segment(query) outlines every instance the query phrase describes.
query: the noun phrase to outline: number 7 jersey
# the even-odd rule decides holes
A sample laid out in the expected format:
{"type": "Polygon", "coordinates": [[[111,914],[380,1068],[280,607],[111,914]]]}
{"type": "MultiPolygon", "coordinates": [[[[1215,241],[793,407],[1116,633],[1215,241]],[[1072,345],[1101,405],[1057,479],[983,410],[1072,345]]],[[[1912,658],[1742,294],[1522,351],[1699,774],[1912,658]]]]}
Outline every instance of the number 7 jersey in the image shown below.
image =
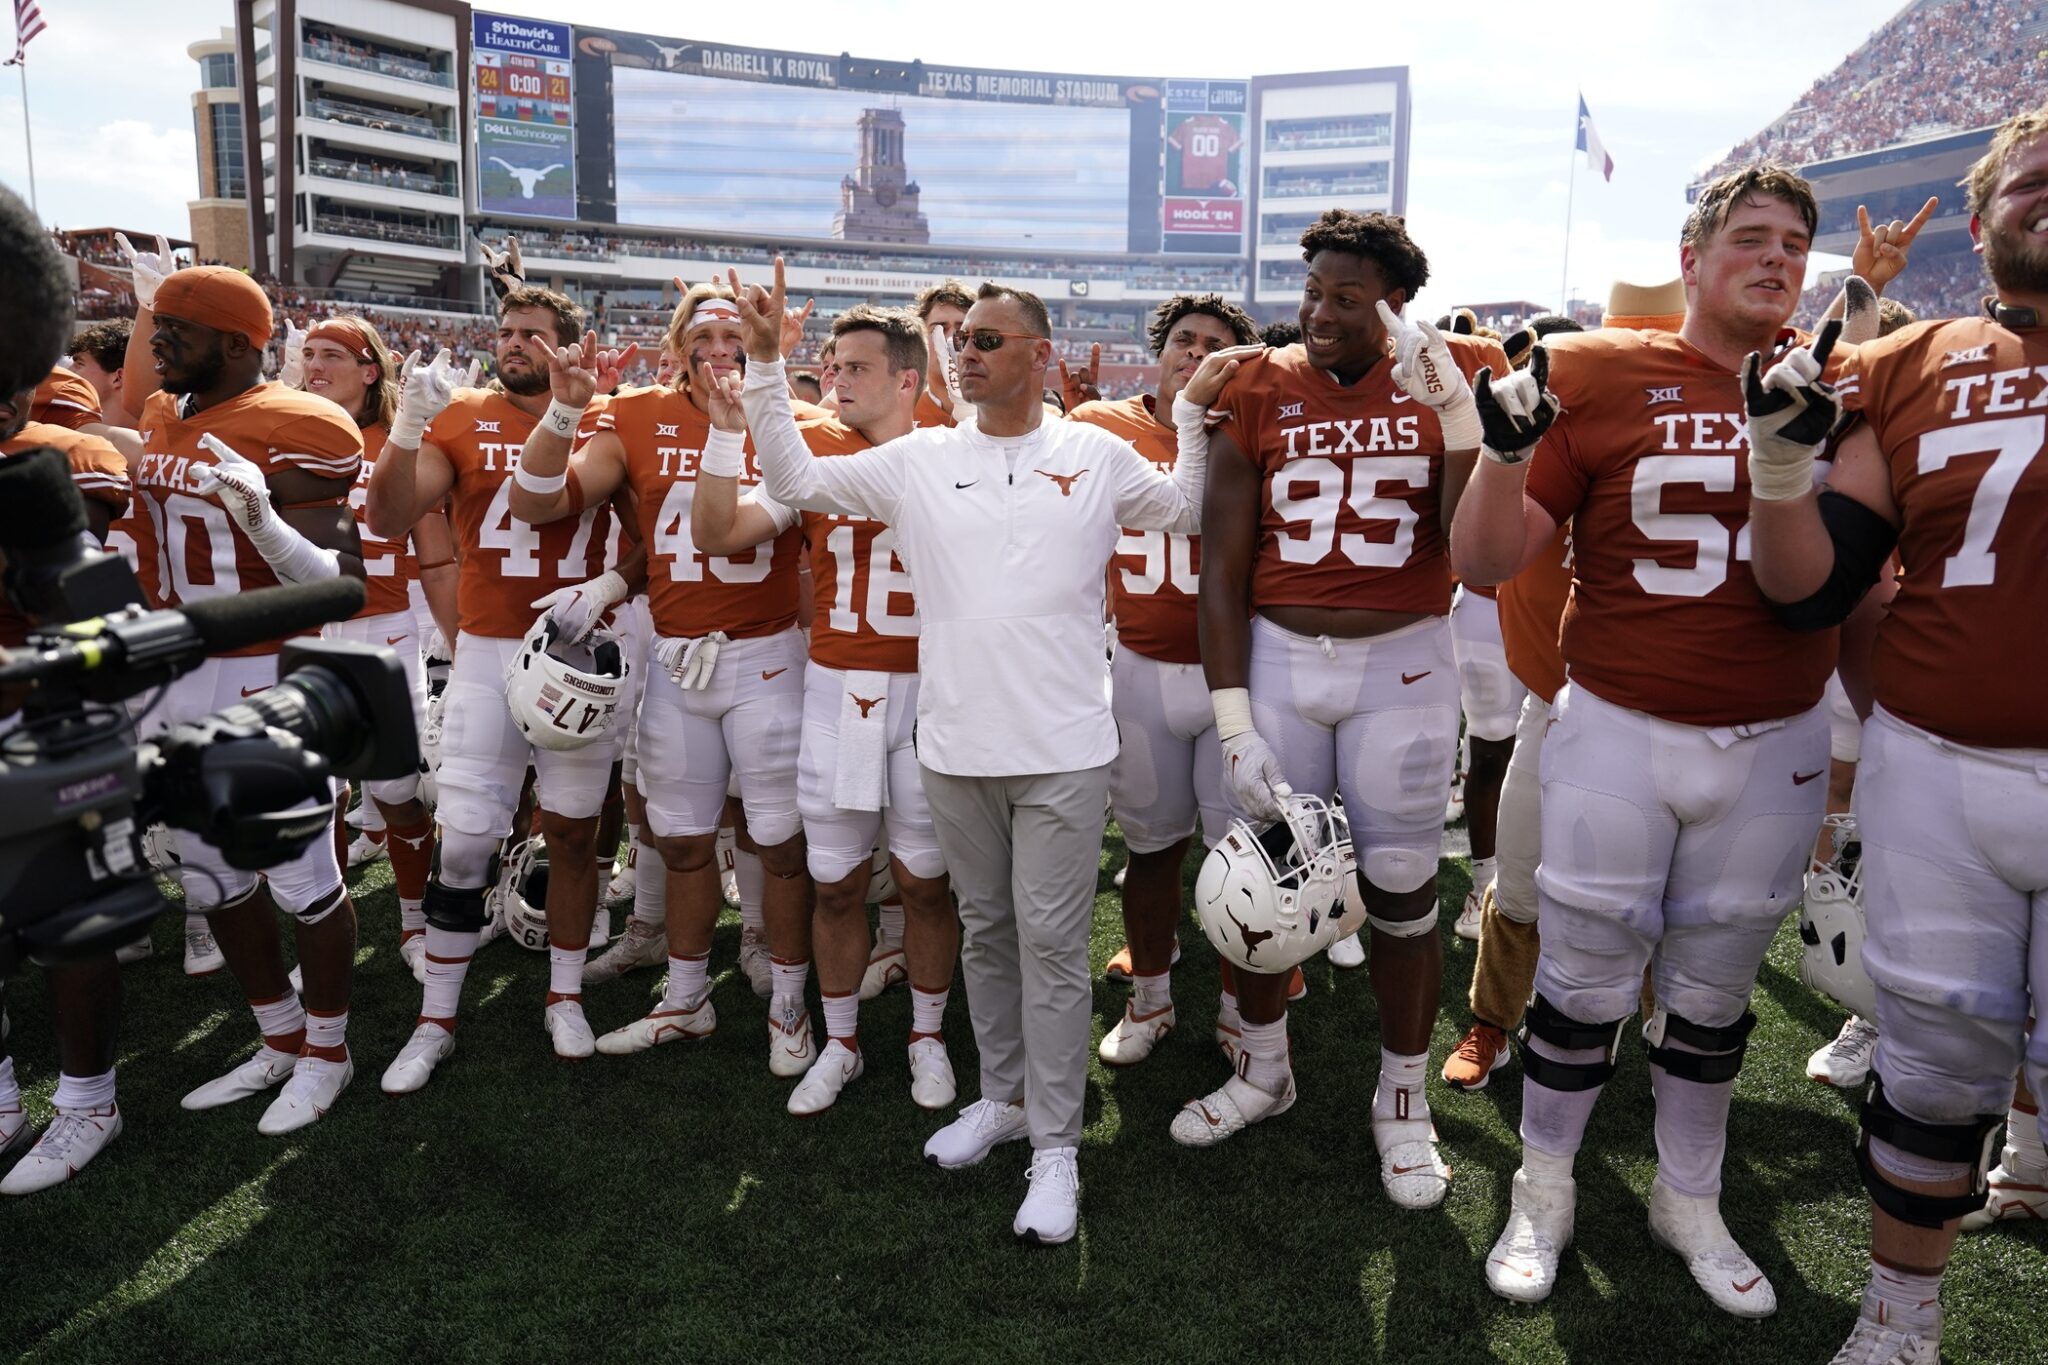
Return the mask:
{"type": "MultiPolygon", "coordinates": [[[[510,508],[512,481],[524,443],[538,422],[495,389],[465,389],[432,421],[425,438],[445,454],[455,471],[451,513],[460,557],[458,588],[459,629],[466,634],[503,639],[522,638],[538,616],[531,602],[561,587],[578,584],[604,573],[612,520],[609,505],[583,509],[579,514],[537,527],[513,517],[510,508]]],[[[571,497],[580,503],[580,488],[573,468],[569,475],[571,497]]]]}

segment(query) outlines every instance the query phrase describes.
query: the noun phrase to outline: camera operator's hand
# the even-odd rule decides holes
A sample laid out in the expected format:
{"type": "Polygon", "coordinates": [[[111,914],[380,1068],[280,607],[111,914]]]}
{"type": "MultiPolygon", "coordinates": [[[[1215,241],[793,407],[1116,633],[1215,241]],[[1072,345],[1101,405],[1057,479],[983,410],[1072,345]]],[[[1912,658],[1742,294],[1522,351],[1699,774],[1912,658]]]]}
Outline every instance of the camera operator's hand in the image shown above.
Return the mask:
{"type": "Polygon", "coordinates": [[[401,448],[416,449],[422,440],[426,427],[446,408],[459,388],[474,386],[478,370],[474,360],[466,373],[459,369],[448,348],[442,348],[428,365],[419,365],[419,351],[411,352],[401,369],[403,386],[389,432],[390,441],[401,448]]]}
{"type": "Polygon", "coordinates": [[[200,436],[199,445],[215,456],[219,464],[197,466],[192,472],[192,486],[198,495],[221,506],[235,523],[252,536],[261,534],[278,517],[271,503],[267,481],[261,470],[210,432],[200,436]]]}
{"type": "Polygon", "coordinates": [[[597,625],[606,612],[629,595],[630,590],[623,576],[617,570],[608,570],[597,578],[556,590],[529,604],[534,608],[544,610],[556,626],[558,638],[567,643],[579,642],[597,625]]]}
{"type": "Polygon", "coordinates": [[[117,245],[130,264],[133,287],[140,307],[152,310],[157,290],[165,278],[179,268],[166,239],[160,233],[156,240],[157,250],[153,252],[138,252],[123,233],[116,233],[117,245]]]}
{"type": "Polygon", "coordinates": [[[305,380],[305,362],[304,351],[308,333],[287,318],[277,382],[284,386],[295,389],[303,389],[305,380]]]}

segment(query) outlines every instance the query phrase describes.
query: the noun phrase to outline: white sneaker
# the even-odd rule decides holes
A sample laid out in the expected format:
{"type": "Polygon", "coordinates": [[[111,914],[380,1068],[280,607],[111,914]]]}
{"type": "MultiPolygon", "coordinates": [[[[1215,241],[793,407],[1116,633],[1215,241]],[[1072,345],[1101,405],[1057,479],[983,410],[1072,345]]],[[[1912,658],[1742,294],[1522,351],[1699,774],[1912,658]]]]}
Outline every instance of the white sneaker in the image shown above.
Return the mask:
{"type": "Polygon", "coordinates": [[[1576,1183],[1570,1177],[1532,1176],[1526,1166],[1517,1170],[1512,1181],[1508,1222],[1489,1253],[1485,1270],[1488,1286],[1498,1296],[1521,1302],[1539,1302],[1548,1298],[1554,1287],[1561,1255],[1572,1239],[1575,1223],[1576,1183]]]}
{"type": "Polygon", "coordinates": [[[629,902],[635,897],[637,886],[637,873],[636,868],[637,844],[629,844],[626,860],[618,866],[605,887],[602,896],[603,904],[617,905],[629,902]]]}
{"type": "Polygon", "coordinates": [[[1077,1147],[1063,1146],[1036,1150],[1027,1171],[1029,1189],[1013,1222],[1013,1233],[1027,1246],[1061,1245],[1074,1237],[1077,1225],[1079,1185],[1077,1147]]]}
{"type": "Polygon", "coordinates": [[[582,971],[581,982],[587,986],[607,983],[640,968],[666,965],[667,941],[665,927],[651,925],[629,917],[624,931],[601,956],[587,962],[582,971]]]}
{"type": "Polygon", "coordinates": [[[1102,1063],[1114,1066],[1133,1065],[1148,1058],[1160,1040],[1176,1025],[1176,1010],[1170,1001],[1162,1007],[1141,1011],[1135,999],[1127,1001],[1121,1018],[1105,1035],[1097,1050],[1102,1063]]]}
{"type": "Polygon", "coordinates": [[[899,943],[886,943],[878,934],[871,949],[870,958],[860,987],[859,998],[863,1001],[875,999],[892,987],[908,982],[907,959],[903,946],[899,943]]]}
{"type": "Polygon", "coordinates": [[[1332,965],[1342,969],[1355,969],[1365,965],[1366,953],[1358,935],[1354,933],[1333,943],[1328,950],[1328,958],[1332,965]]]}
{"type": "Polygon", "coordinates": [[[280,1052],[262,1045],[255,1054],[225,1075],[196,1088],[181,1099],[181,1106],[187,1110],[203,1110],[221,1106],[261,1093],[282,1083],[293,1075],[298,1058],[296,1054],[280,1052]]]}
{"type": "Polygon", "coordinates": [[[122,1121],[117,1104],[101,1109],[59,1110],[39,1140],[0,1181],[0,1195],[25,1195],[60,1184],[76,1175],[122,1131],[122,1121]]]}
{"type": "Polygon", "coordinates": [[[1447,1194],[1452,1172],[1437,1150],[1437,1135],[1425,1104],[1420,1118],[1371,1120],[1372,1135],[1380,1156],[1380,1172],[1385,1193],[1398,1206],[1411,1209],[1435,1208],[1447,1194]]]}
{"type": "Polygon", "coordinates": [[[451,1055],[455,1048],[454,1035],[439,1024],[425,1021],[417,1025],[411,1036],[383,1074],[380,1085],[384,1093],[393,1095],[413,1093],[422,1089],[439,1063],[451,1055]]]}
{"type": "Polygon", "coordinates": [[[1124,888],[1129,865],[1128,859],[1125,864],[1119,867],[1113,878],[1114,885],[1119,891],[1124,888]]]}
{"type": "Polygon", "coordinates": [[[748,978],[755,994],[764,1000],[773,996],[773,980],[770,956],[765,939],[752,929],[743,929],[740,944],[739,965],[748,978]]]}
{"type": "Polygon", "coordinates": [[[1981,1231],[2000,1221],[2013,1220],[2048,1221],[2048,1174],[2012,1166],[2012,1153],[2009,1147],[2002,1160],[1988,1175],[1989,1198],[1984,1208],[1964,1216],[1961,1222],[1961,1230],[1967,1232],[1981,1231]]]}
{"type": "Polygon", "coordinates": [[[337,1062],[302,1054],[290,1078],[259,1121],[258,1132],[265,1136],[278,1136],[307,1126],[324,1117],[353,1079],[353,1058],[337,1062]]]}
{"type": "Polygon", "coordinates": [[[964,1107],[953,1122],[934,1133],[924,1145],[923,1154],[927,1163],[945,1169],[956,1169],[974,1165],[984,1160],[995,1146],[1027,1137],[1028,1131],[1023,1104],[1005,1104],[983,1099],[964,1107]]]}
{"type": "Polygon", "coordinates": [[[115,955],[118,965],[128,965],[142,961],[153,955],[154,946],[152,936],[146,933],[140,938],[117,949],[115,955]]]}
{"type": "Polygon", "coordinates": [[[1457,780],[1448,796],[1444,816],[1444,824],[1452,824],[1465,816],[1465,802],[1462,776],[1457,780]]]}
{"type": "Polygon", "coordinates": [[[768,1017],[769,1051],[769,1070],[778,1077],[791,1078],[805,1074],[818,1055],[809,1014],[801,998],[772,999],[768,1017]]]}
{"type": "Polygon", "coordinates": [[[1882,1324],[1870,1317],[1860,1315],[1848,1339],[1831,1360],[1830,1365],[1938,1365],[1941,1319],[1937,1310],[1936,1325],[1931,1333],[1917,1332],[1894,1325],[1882,1324]]]}
{"type": "Polygon", "coordinates": [[[1735,1242],[1718,1212],[1718,1198],[1686,1196],[1654,1180],[1649,1206],[1649,1227],[1653,1240],[1683,1257],[1693,1278],[1717,1307],[1738,1317],[1759,1318],[1775,1313],[1777,1305],[1774,1289],[1762,1271],[1735,1242]]]}
{"type": "Polygon", "coordinates": [[[590,1057],[595,1051],[595,1036],[585,1017],[580,1001],[572,999],[558,1001],[546,1007],[544,1013],[544,1028],[551,1038],[555,1055],[562,1060],[580,1060],[590,1057]]]}
{"type": "Polygon", "coordinates": [[[1837,1036],[1810,1056],[1806,1064],[1806,1074],[1812,1080],[1838,1088],[1853,1089],[1862,1087],[1867,1081],[1878,1036],[1877,1026],[1852,1014],[1843,1024],[1837,1036]]]}
{"type": "Polygon", "coordinates": [[[368,833],[359,833],[349,846],[348,853],[348,870],[352,871],[389,855],[383,842],[372,840],[368,833]]]}
{"type": "Polygon", "coordinates": [[[1186,1146],[1205,1147],[1217,1145],[1252,1124],[1284,1113],[1296,1102],[1297,1092],[1290,1069],[1283,1091],[1273,1095],[1235,1074],[1222,1087],[1201,1099],[1188,1102],[1172,1121],[1170,1130],[1172,1138],[1186,1146]]]}
{"type": "Polygon", "coordinates": [[[601,903],[595,907],[592,926],[586,945],[586,951],[594,951],[605,947],[612,940],[611,908],[601,903]]]}
{"type": "Polygon", "coordinates": [[[416,981],[423,985],[425,976],[426,938],[424,931],[402,934],[398,946],[399,956],[416,981]]]}
{"type": "Polygon", "coordinates": [[[943,1041],[935,1037],[920,1039],[910,1044],[908,1050],[912,1099],[919,1107],[930,1110],[942,1109],[954,1103],[957,1097],[957,1085],[954,1071],[943,1041]]]}
{"type": "Polygon", "coordinates": [[[595,1039],[597,1052],[612,1056],[631,1055],[665,1043],[708,1038],[716,1028],[717,1018],[708,993],[693,1002],[675,1002],[665,996],[647,1016],[595,1039]]]}
{"type": "Polygon", "coordinates": [[[846,1085],[860,1078],[864,1072],[864,1059],[860,1052],[848,1048],[837,1039],[830,1039],[790,1096],[786,1107],[792,1115],[803,1117],[813,1116],[832,1106],[846,1085]]]}
{"type": "Polygon", "coordinates": [[[1469,891],[1454,925],[1454,932],[1460,939],[1476,942],[1481,938],[1482,920],[1482,892],[1476,887],[1469,891]]]}
{"type": "Polygon", "coordinates": [[[186,926],[183,971],[189,977],[204,977],[222,970],[226,961],[207,923],[203,919],[189,918],[186,926]]]}

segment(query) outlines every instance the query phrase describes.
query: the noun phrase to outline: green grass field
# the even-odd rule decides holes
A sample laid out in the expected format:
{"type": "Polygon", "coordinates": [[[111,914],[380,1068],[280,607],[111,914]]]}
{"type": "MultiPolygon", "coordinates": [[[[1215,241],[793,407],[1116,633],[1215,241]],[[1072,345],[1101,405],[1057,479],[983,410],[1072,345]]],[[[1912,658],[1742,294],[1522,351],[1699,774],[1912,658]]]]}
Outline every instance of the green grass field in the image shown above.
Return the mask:
{"type": "MultiPolygon", "coordinates": [[[[0,1353],[35,1361],[1052,1361],[1346,1360],[1572,1362],[1825,1362],[1849,1330],[1865,1273],[1865,1206],[1851,1164],[1852,1100],[1804,1079],[1800,1063],[1840,1022],[1836,1009],[1799,986],[1789,923],[1765,968],[1754,1006],[1761,1017],[1734,1103],[1724,1214],[1777,1287],[1781,1311],[1761,1324],[1721,1316],[1644,1230],[1644,1200],[1654,1170],[1649,1085],[1638,1041],[1630,1043],[1580,1156],[1579,1228],[1554,1299],[1533,1311],[1491,1297],[1479,1267],[1501,1223],[1518,1154],[1519,1071],[1468,1097],[1431,1084],[1436,1120],[1457,1178],[1437,1212],[1398,1211],[1382,1196],[1368,1122],[1378,1036],[1367,976],[1314,963],[1291,1029],[1302,1100],[1289,1114],[1206,1153],[1179,1149],[1166,1133],[1174,1109],[1224,1078],[1212,1041],[1214,957],[1190,920],[1176,977],[1181,1026],[1141,1068],[1091,1074],[1083,1155],[1082,1236],[1068,1248],[1027,1252],[1008,1233],[1028,1154],[1017,1143],[973,1170],[944,1174],[921,1164],[921,1142],[942,1120],[910,1104],[903,1050],[909,1001],[897,990],[864,1011],[869,1073],[825,1116],[794,1120],[764,1062],[763,1010],[736,969],[737,916],[718,933],[717,1036],[628,1058],[557,1063],[539,1022],[546,959],[503,942],[484,951],[470,977],[460,1047],[424,1093],[394,1101],[378,1092],[378,1075],[407,1034],[419,997],[398,956],[388,868],[379,862],[356,880],[364,931],[351,1035],[356,1083],[330,1118],[284,1142],[256,1135],[261,1101],[186,1115],[177,1098],[254,1048],[253,1023],[229,978],[184,979],[176,920],[159,921],[156,957],[126,971],[121,1138],[74,1183],[0,1207],[0,1353]]],[[[2048,1359],[2048,1283],[2039,1235],[2003,1230],[1964,1243],[1947,1286],[1946,1361],[2005,1364],[2048,1359]]],[[[46,1118],[54,1068],[42,985],[32,969],[7,990],[18,1069],[36,1119],[46,1118]]],[[[1473,947],[1452,937],[1447,913],[1441,1057],[1462,1030],[1473,947]]],[[[586,1007],[600,1032],[642,1012],[658,974],[646,971],[590,993],[586,1007]]],[[[1105,854],[1093,949],[1098,968],[1122,939],[1111,871],[1123,858],[1113,830],[1105,854]]],[[[974,1096],[972,1032],[957,988],[946,1027],[966,1098],[974,1096]]],[[[1096,989],[1097,1036],[1121,1011],[1122,990],[1096,989]]],[[[1441,889],[1451,907],[1465,894],[1467,866],[1447,860],[1441,889]]]]}

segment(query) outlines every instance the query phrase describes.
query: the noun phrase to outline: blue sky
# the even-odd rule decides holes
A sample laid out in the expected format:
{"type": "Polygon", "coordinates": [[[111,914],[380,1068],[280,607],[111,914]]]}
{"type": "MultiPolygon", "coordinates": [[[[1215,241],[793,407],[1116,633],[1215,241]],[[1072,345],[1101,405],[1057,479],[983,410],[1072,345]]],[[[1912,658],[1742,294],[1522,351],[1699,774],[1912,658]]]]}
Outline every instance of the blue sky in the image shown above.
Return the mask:
{"type": "MultiPolygon", "coordinates": [[[[1708,6],[1668,0],[1585,0],[1541,6],[1509,5],[1452,16],[1435,5],[1377,6],[1305,29],[1289,8],[1196,0],[1169,8],[1045,0],[991,41],[991,12],[949,4],[872,0],[854,10],[827,0],[689,10],[642,0],[501,0],[502,11],[691,38],[831,54],[846,50],[964,65],[1219,78],[1270,72],[1409,64],[1414,78],[1410,228],[1431,257],[1435,280],[1421,298],[1430,311],[1459,300],[1554,299],[1561,285],[1567,180],[1580,89],[1618,166],[1611,185],[1578,170],[1569,282],[1595,297],[1616,277],[1650,281],[1676,274],[1676,235],[1689,176],[1776,115],[1900,7],[1899,0],[1728,0],[1708,6]]],[[[50,28],[29,49],[43,217],[69,227],[110,222],[184,230],[186,200],[196,192],[190,102],[197,75],[184,46],[232,20],[228,0],[43,0],[50,28]]],[[[0,76],[0,182],[25,187],[19,98],[12,72],[0,76]]]]}

